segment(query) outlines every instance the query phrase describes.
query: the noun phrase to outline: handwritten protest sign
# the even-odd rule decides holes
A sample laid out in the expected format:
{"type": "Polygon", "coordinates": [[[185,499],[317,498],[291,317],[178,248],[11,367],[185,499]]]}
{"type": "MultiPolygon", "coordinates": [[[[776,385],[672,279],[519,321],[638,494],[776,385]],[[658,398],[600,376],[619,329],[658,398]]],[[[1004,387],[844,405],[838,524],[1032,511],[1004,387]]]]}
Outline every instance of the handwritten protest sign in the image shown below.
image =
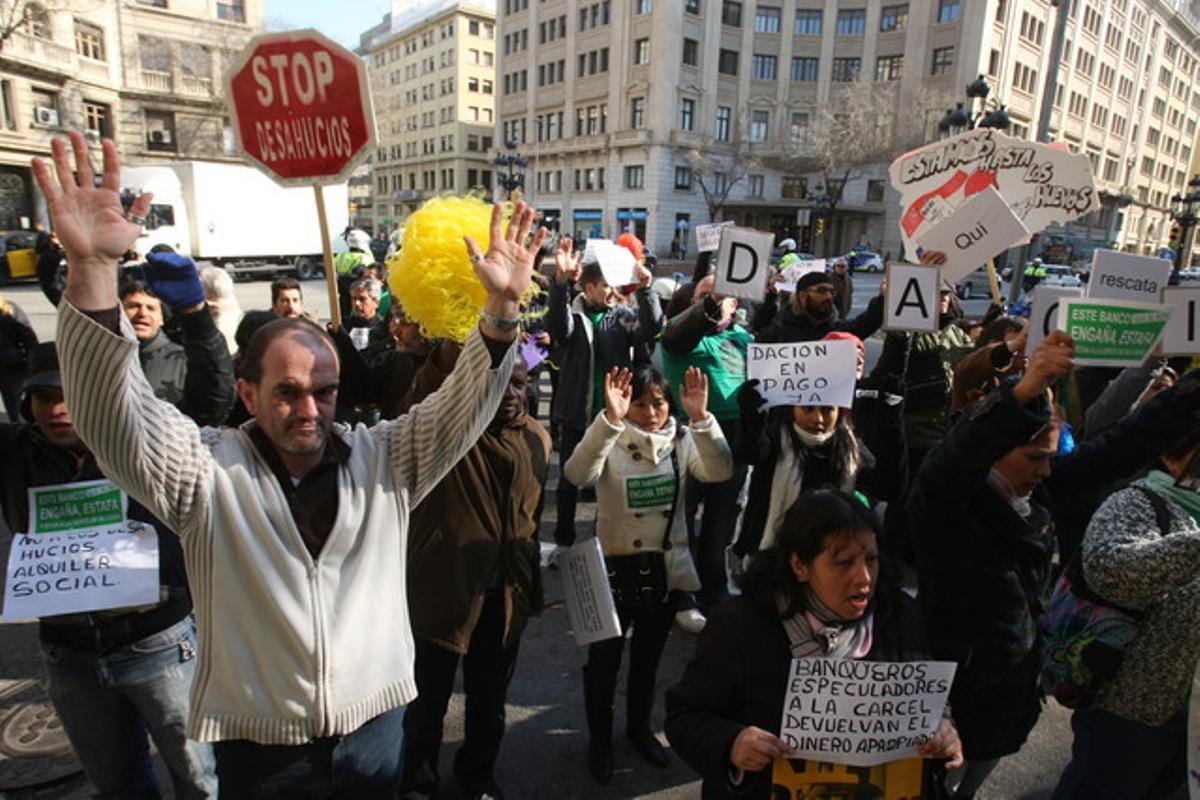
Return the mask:
{"type": "Polygon", "coordinates": [[[1082,298],[1083,290],[1077,287],[1064,287],[1041,284],[1036,286],[1031,294],[1031,309],[1028,338],[1025,352],[1031,355],[1048,334],[1057,328],[1059,306],[1062,300],[1070,298],[1082,298]]]}
{"type": "Polygon", "coordinates": [[[783,279],[774,285],[779,292],[795,293],[798,280],[806,274],[815,272],[822,273],[826,272],[825,261],[821,259],[803,259],[791,263],[782,269],[780,274],[783,279]]]}
{"type": "Polygon", "coordinates": [[[30,513],[27,531],[14,534],[6,571],[3,618],[8,621],[71,613],[136,606],[159,602],[159,567],[157,535],[152,527],[126,519],[127,497],[108,480],[29,488],[30,513]]]}
{"type": "Polygon", "coordinates": [[[1172,268],[1171,262],[1164,259],[1141,256],[1109,250],[1096,250],[1093,257],[1093,266],[1085,294],[1088,298],[1127,300],[1149,303],[1159,303],[1163,289],[1166,285],[1172,268]]]}
{"type": "Polygon", "coordinates": [[[885,318],[883,329],[891,331],[911,331],[918,332],[938,330],[939,316],[939,270],[934,267],[909,265],[900,263],[890,263],[887,268],[885,299],[885,318]]]}
{"type": "Polygon", "coordinates": [[[1191,355],[1200,354],[1200,287],[1191,286],[1187,287],[1167,287],[1163,293],[1163,305],[1169,309],[1171,315],[1163,339],[1163,353],[1169,355],[1191,355]]]}
{"type": "Polygon", "coordinates": [[[730,226],[721,230],[721,240],[715,264],[716,281],[715,292],[722,295],[742,298],[757,301],[765,297],[769,274],[770,254],[775,238],[774,234],[761,232],[751,229],[730,226]]]}
{"type": "Polygon", "coordinates": [[[1075,342],[1074,363],[1083,366],[1133,366],[1141,363],[1161,339],[1170,315],[1169,309],[1156,305],[1118,300],[1096,300],[1084,299],[1063,299],[1059,306],[1058,328],[1067,332],[1075,342]]]}
{"type": "Polygon", "coordinates": [[[768,406],[785,405],[813,405],[849,408],[852,404],[856,379],[857,344],[849,339],[775,344],[748,344],[747,378],[759,380],[758,390],[767,401],[768,406]]]}
{"type": "Polygon", "coordinates": [[[928,661],[893,663],[842,659],[804,658],[791,661],[779,737],[796,750],[794,757],[862,767],[869,767],[912,756],[938,730],[956,667],[953,662],[928,661]]]}
{"type": "Polygon", "coordinates": [[[1084,153],[1072,153],[1062,144],[1042,144],[1006,135],[994,130],[980,128],[918,148],[897,158],[889,168],[890,183],[901,193],[901,231],[907,253],[914,253],[923,233],[943,219],[967,199],[990,186],[996,189],[1031,234],[1040,231],[1053,223],[1064,224],[1100,207],[1089,160],[1084,153]]]}
{"type": "Polygon", "coordinates": [[[940,267],[941,276],[953,284],[973,272],[995,256],[1012,246],[1025,243],[1029,239],[1030,233],[1009,207],[1004,198],[993,187],[986,187],[959,205],[936,224],[920,232],[916,240],[922,250],[943,252],[947,259],[940,267]]]}
{"type": "Polygon", "coordinates": [[[775,759],[772,768],[772,798],[794,798],[798,800],[805,798],[869,798],[873,800],[910,800],[923,797],[923,759],[910,758],[870,767],[860,767],[824,762],[793,759],[775,759]]]}
{"type": "Polygon", "coordinates": [[[577,645],[581,646],[620,636],[621,632],[619,620],[609,585],[599,538],[594,536],[571,547],[558,559],[568,617],[577,645]]]}
{"type": "Polygon", "coordinates": [[[706,225],[700,225],[695,228],[697,240],[697,252],[715,252],[719,249],[722,229],[734,225],[734,221],[727,221],[706,225]]]}

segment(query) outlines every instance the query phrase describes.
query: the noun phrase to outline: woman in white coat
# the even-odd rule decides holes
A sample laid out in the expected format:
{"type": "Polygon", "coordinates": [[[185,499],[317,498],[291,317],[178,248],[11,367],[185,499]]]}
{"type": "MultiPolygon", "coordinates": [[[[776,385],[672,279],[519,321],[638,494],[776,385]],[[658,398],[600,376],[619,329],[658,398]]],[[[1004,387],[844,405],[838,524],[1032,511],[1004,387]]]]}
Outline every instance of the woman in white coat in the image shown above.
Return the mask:
{"type": "MultiPolygon", "coordinates": [[[[670,412],[670,393],[664,376],[649,366],[635,372],[615,369],[604,377],[605,410],[595,419],[563,469],[565,479],[578,486],[596,484],[598,514],[595,527],[601,541],[623,634],[633,627],[625,725],[632,747],[655,766],[667,767],[667,755],[650,726],[657,667],[677,609],[673,590],[696,591],[700,584],[689,549],[684,515],[687,474],[707,483],[727,480],[732,474],[732,455],[717,421],[707,411],[707,378],[696,368],[688,369],[679,396],[690,425],[678,427],[670,412]]],[[[625,635],[590,645],[584,673],[585,702],[590,736],[589,765],[598,782],[610,781],[613,768],[612,746],[613,702],[625,635]]]]}

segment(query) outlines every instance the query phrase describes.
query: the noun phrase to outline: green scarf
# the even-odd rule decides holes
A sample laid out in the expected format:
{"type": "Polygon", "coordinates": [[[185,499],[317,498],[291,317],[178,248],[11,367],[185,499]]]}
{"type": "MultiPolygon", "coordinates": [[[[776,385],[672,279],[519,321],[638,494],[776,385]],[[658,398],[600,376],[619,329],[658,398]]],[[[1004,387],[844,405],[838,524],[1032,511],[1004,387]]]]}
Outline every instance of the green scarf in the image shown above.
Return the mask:
{"type": "MultiPolygon", "coordinates": [[[[1200,493],[1177,486],[1175,478],[1165,472],[1158,470],[1150,470],[1145,479],[1145,483],[1187,511],[1197,523],[1200,523],[1200,493]]],[[[1163,531],[1164,536],[1168,532],[1163,531]]]]}

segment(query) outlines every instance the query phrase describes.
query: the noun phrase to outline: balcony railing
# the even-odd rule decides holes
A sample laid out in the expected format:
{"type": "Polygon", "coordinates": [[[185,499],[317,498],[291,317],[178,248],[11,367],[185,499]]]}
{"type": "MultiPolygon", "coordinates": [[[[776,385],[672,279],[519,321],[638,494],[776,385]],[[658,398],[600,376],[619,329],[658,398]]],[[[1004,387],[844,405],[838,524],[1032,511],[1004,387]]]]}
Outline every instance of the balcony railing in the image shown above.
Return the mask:
{"type": "Polygon", "coordinates": [[[170,93],[173,91],[173,82],[171,73],[166,71],[147,70],[143,69],[140,74],[142,87],[149,90],[170,93]]]}
{"type": "Polygon", "coordinates": [[[212,94],[212,82],[210,78],[185,74],[181,76],[179,88],[181,94],[192,96],[198,96],[207,97],[212,94]]]}
{"type": "Polygon", "coordinates": [[[46,39],[31,36],[21,32],[13,32],[2,45],[3,53],[9,57],[32,63],[40,67],[70,72],[75,72],[76,54],[73,49],[46,39]]]}

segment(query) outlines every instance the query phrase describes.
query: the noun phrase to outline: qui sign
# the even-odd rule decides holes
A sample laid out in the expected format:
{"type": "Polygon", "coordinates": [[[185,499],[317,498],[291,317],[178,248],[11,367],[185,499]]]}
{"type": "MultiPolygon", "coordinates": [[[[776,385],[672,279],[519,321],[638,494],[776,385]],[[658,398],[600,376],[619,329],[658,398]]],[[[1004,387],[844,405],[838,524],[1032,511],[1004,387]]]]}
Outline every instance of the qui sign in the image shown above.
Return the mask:
{"type": "Polygon", "coordinates": [[[1011,210],[1005,200],[994,188],[988,187],[973,196],[918,238],[919,244],[925,251],[939,251],[945,254],[946,262],[940,266],[942,278],[953,283],[973,272],[990,259],[1010,247],[1028,241],[1030,232],[1011,210]]]}

